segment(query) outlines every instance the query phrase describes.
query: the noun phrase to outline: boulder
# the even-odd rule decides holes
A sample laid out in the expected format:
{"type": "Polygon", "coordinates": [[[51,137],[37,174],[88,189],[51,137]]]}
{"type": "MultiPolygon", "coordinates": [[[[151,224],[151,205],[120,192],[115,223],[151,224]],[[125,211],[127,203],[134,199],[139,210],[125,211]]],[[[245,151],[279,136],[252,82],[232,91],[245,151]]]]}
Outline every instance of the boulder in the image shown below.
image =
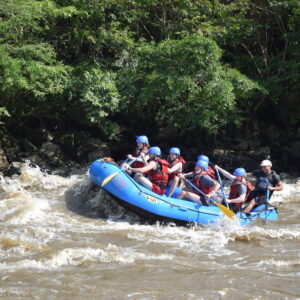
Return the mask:
{"type": "Polygon", "coordinates": [[[47,163],[48,161],[50,165],[55,167],[64,165],[64,155],[60,147],[57,145],[51,142],[45,142],[47,143],[43,143],[40,150],[41,157],[47,159],[47,163]]]}
{"type": "Polygon", "coordinates": [[[55,142],[61,147],[65,154],[71,158],[74,158],[75,156],[74,152],[75,150],[75,134],[73,133],[66,133],[55,139],[55,142]]]}
{"type": "Polygon", "coordinates": [[[25,151],[26,152],[32,153],[34,152],[38,152],[38,148],[33,144],[26,138],[25,139],[21,141],[21,145],[22,147],[25,151]]]}
{"type": "Polygon", "coordinates": [[[16,174],[19,175],[21,174],[21,170],[24,164],[25,163],[19,162],[14,162],[10,163],[10,164],[5,172],[5,176],[11,176],[16,174]]]}
{"type": "Polygon", "coordinates": [[[237,139],[235,145],[234,144],[234,149],[238,151],[245,151],[249,149],[249,142],[245,140],[239,139],[237,139]]]}
{"type": "Polygon", "coordinates": [[[99,158],[104,157],[110,156],[110,152],[109,147],[107,143],[105,143],[99,139],[93,138],[87,138],[83,140],[82,140],[80,144],[75,151],[76,156],[80,162],[85,163],[89,163],[99,158]]]}
{"type": "Polygon", "coordinates": [[[8,168],[9,164],[7,157],[4,151],[1,147],[0,145],[0,170],[6,170],[8,168]]]}
{"type": "Polygon", "coordinates": [[[20,147],[16,146],[18,147],[14,147],[6,148],[6,149],[5,153],[9,163],[14,162],[12,161],[16,161],[18,160],[17,156],[18,158],[18,153],[20,153],[20,147]]]}
{"type": "Polygon", "coordinates": [[[25,160],[29,162],[29,165],[34,167],[38,166],[39,167],[43,170],[46,169],[50,168],[49,167],[48,163],[38,155],[36,154],[28,156],[25,160]]]}

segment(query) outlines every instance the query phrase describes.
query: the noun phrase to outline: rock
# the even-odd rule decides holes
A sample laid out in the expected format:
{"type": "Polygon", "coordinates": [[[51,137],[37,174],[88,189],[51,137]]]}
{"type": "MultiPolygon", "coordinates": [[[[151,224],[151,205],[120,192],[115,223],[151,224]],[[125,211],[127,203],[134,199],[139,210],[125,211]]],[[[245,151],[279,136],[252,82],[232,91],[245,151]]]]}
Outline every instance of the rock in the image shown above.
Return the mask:
{"type": "Polygon", "coordinates": [[[264,146],[262,147],[258,147],[253,150],[250,151],[249,154],[254,156],[261,157],[263,159],[269,159],[270,157],[270,148],[268,146],[264,146]]]}
{"type": "Polygon", "coordinates": [[[249,149],[249,142],[244,140],[238,139],[236,142],[235,146],[234,144],[234,149],[238,151],[244,151],[248,149],[249,149]]]}
{"type": "Polygon", "coordinates": [[[20,148],[18,147],[14,147],[12,148],[7,148],[6,151],[6,155],[9,162],[10,163],[17,160],[18,153],[20,152],[20,148]]]}
{"type": "Polygon", "coordinates": [[[19,162],[12,162],[9,166],[7,170],[5,171],[5,175],[7,176],[11,176],[16,174],[19,175],[21,174],[21,170],[24,164],[25,163],[19,162]]]}
{"type": "Polygon", "coordinates": [[[48,169],[49,167],[49,165],[45,162],[46,161],[39,156],[40,155],[35,154],[34,155],[28,156],[26,159],[26,161],[29,161],[29,165],[35,167],[37,166],[41,168],[42,169],[48,169]]]}
{"type": "Polygon", "coordinates": [[[57,144],[61,147],[65,154],[72,158],[76,157],[75,156],[74,154],[75,146],[75,137],[74,133],[67,133],[62,135],[55,140],[57,144]]]}
{"type": "Polygon", "coordinates": [[[225,155],[226,151],[227,150],[221,149],[215,149],[212,151],[212,155],[215,157],[216,156],[225,155]]]}
{"type": "Polygon", "coordinates": [[[54,138],[52,133],[45,128],[40,126],[38,127],[34,127],[30,128],[26,127],[24,132],[22,136],[20,133],[20,136],[25,137],[29,142],[37,147],[41,147],[42,143],[48,142],[52,142],[54,138]]]}
{"type": "Polygon", "coordinates": [[[64,161],[64,155],[60,147],[57,145],[51,142],[45,142],[47,143],[43,143],[41,148],[40,151],[42,157],[46,158],[48,163],[53,167],[62,166],[65,164],[64,161]]]}
{"type": "Polygon", "coordinates": [[[63,153],[60,147],[57,145],[51,142],[45,142],[47,143],[43,143],[41,147],[40,152],[48,158],[50,158],[51,159],[56,157],[60,159],[63,159],[63,153]]]}
{"type": "Polygon", "coordinates": [[[105,143],[99,139],[93,138],[85,138],[78,147],[75,152],[76,156],[79,160],[81,162],[89,163],[99,158],[104,157],[110,156],[109,146],[105,143]]]}
{"type": "Polygon", "coordinates": [[[38,148],[34,145],[26,138],[23,140],[22,140],[21,144],[23,149],[27,152],[32,153],[34,152],[38,152],[38,148]]]}
{"type": "Polygon", "coordinates": [[[1,147],[0,145],[0,170],[6,170],[8,168],[9,164],[8,160],[4,151],[1,147]]]}

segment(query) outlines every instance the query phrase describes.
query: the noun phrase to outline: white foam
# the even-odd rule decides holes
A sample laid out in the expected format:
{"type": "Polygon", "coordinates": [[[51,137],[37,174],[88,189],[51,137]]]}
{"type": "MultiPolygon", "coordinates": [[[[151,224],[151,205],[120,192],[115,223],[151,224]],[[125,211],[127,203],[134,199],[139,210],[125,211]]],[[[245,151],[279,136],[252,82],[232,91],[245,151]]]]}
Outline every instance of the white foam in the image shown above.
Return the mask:
{"type": "Polygon", "coordinates": [[[300,264],[300,259],[288,260],[277,260],[273,258],[272,259],[268,259],[260,261],[258,264],[259,267],[270,267],[270,266],[278,268],[284,268],[292,266],[299,266],[300,264]]]}
{"type": "Polygon", "coordinates": [[[67,248],[62,250],[55,254],[50,255],[53,257],[46,259],[37,260],[33,259],[27,259],[11,263],[4,263],[0,264],[0,269],[25,269],[29,268],[44,269],[56,269],[65,266],[77,266],[86,263],[109,263],[113,262],[123,264],[131,264],[138,260],[146,261],[153,260],[173,260],[173,255],[161,253],[156,254],[152,253],[146,253],[138,252],[131,248],[126,248],[118,247],[115,245],[109,244],[105,249],[83,248],[67,248]]]}

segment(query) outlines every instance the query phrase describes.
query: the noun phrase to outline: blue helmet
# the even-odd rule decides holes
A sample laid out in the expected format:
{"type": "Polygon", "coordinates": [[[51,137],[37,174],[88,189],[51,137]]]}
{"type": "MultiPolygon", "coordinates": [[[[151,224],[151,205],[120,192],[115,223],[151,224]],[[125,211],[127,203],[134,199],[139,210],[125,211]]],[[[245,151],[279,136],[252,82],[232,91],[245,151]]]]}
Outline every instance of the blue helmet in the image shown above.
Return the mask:
{"type": "Polygon", "coordinates": [[[234,170],[233,175],[238,176],[246,176],[246,172],[244,168],[238,168],[234,170]]]}
{"type": "Polygon", "coordinates": [[[159,147],[155,146],[154,147],[150,147],[148,151],[148,154],[154,154],[159,156],[161,155],[161,151],[159,147]]]}
{"type": "Polygon", "coordinates": [[[206,161],[202,160],[198,160],[196,164],[196,165],[201,167],[205,169],[207,172],[208,168],[208,163],[206,161]]]}
{"type": "Polygon", "coordinates": [[[209,163],[209,158],[205,155],[200,155],[199,157],[198,155],[197,161],[201,160],[206,162],[209,163]]]}
{"type": "Polygon", "coordinates": [[[180,149],[176,147],[172,147],[171,149],[170,147],[169,154],[173,154],[171,153],[175,154],[180,155],[180,149]]]}
{"type": "Polygon", "coordinates": [[[149,144],[147,136],[143,135],[139,136],[138,136],[136,140],[136,143],[141,142],[139,143],[149,144]]]}

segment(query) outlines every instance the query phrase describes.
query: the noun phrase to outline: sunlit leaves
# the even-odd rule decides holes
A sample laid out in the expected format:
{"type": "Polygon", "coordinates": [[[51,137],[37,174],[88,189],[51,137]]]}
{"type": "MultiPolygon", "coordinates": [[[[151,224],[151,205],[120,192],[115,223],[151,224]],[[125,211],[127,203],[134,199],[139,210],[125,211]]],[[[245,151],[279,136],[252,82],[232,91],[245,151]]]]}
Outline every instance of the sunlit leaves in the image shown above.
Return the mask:
{"type": "Polygon", "coordinates": [[[138,65],[127,70],[126,77],[129,81],[125,91],[132,90],[131,97],[136,100],[135,105],[144,107],[143,112],[147,114],[151,112],[153,107],[157,108],[153,117],[162,125],[177,127],[183,132],[193,129],[204,128],[212,132],[231,121],[235,111],[237,99],[247,98],[253,90],[260,90],[259,85],[242,75],[237,71],[225,66],[221,63],[221,50],[213,40],[196,35],[191,35],[180,40],[167,40],[159,44],[142,45],[137,52],[138,65]]]}

